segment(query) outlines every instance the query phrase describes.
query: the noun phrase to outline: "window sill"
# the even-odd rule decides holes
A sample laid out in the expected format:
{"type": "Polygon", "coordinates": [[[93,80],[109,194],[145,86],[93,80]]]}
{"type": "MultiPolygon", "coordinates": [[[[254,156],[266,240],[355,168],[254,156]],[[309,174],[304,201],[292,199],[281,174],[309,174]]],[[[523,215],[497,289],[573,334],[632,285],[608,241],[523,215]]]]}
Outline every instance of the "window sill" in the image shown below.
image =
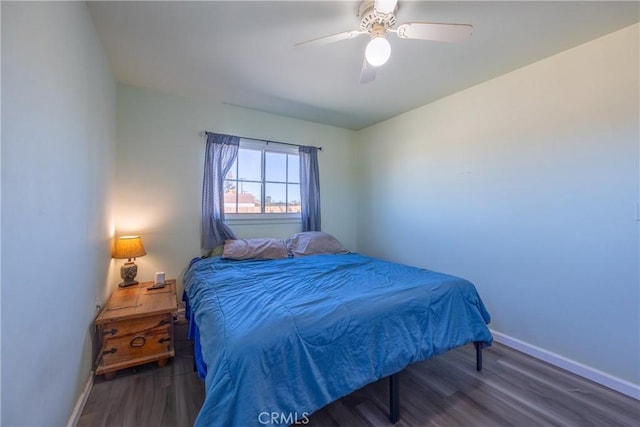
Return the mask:
{"type": "Polygon", "coordinates": [[[227,214],[225,218],[225,223],[232,226],[235,225],[260,225],[293,224],[301,224],[301,217],[298,215],[286,215],[276,214],[272,215],[268,214],[227,214]]]}

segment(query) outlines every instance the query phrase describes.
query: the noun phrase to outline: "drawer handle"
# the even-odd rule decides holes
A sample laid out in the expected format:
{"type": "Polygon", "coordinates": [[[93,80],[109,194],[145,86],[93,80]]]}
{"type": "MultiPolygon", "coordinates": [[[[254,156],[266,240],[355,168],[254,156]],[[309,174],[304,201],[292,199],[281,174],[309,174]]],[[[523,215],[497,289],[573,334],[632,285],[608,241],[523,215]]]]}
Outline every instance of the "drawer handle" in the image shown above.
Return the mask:
{"type": "Polygon", "coordinates": [[[164,319],[160,321],[158,326],[160,326],[171,323],[171,320],[167,319],[164,319]]]}
{"type": "Polygon", "coordinates": [[[144,346],[146,342],[146,338],[143,336],[137,336],[132,339],[131,338],[130,345],[132,347],[142,347],[144,346]]]}
{"type": "Polygon", "coordinates": [[[117,352],[117,349],[116,348],[112,348],[109,350],[104,351],[103,350],[102,355],[105,355],[115,353],[117,352]]]}
{"type": "Polygon", "coordinates": [[[115,335],[118,331],[117,329],[113,328],[111,330],[107,330],[103,331],[103,336],[110,335],[115,335]]]}
{"type": "Polygon", "coordinates": [[[159,341],[159,343],[163,343],[171,340],[171,339],[170,335],[169,337],[163,338],[162,337],[159,341]]]}

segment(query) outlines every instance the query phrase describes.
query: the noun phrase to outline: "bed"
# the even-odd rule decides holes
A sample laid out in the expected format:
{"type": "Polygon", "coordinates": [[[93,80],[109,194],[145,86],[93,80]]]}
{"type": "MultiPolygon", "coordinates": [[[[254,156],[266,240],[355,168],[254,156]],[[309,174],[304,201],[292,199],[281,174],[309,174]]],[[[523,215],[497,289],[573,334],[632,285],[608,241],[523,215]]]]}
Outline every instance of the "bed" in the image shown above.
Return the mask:
{"type": "MultiPolygon", "coordinates": [[[[196,422],[197,426],[237,426],[290,424],[303,421],[312,412],[374,381],[397,374],[409,365],[469,343],[475,343],[479,356],[482,348],[492,344],[492,335],[487,327],[490,317],[475,288],[469,281],[453,276],[372,258],[355,253],[347,253],[267,260],[231,260],[218,257],[199,259],[186,270],[184,281],[191,337],[195,340],[196,365],[205,382],[206,396],[196,422]]],[[[391,382],[391,390],[398,385],[391,382]]]]}

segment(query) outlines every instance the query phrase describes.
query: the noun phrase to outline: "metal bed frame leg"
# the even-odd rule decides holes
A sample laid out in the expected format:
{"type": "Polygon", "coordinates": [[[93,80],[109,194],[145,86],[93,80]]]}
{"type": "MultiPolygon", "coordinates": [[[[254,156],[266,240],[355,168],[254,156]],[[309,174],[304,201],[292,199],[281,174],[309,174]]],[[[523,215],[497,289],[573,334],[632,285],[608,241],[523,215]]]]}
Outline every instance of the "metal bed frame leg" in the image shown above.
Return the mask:
{"type": "Polygon", "coordinates": [[[392,424],[396,424],[399,420],[400,415],[399,406],[399,374],[397,373],[389,376],[389,406],[390,410],[389,419],[392,424]]]}
{"type": "MultiPolygon", "coordinates": [[[[389,406],[390,410],[389,419],[392,424],[396,424],[399,420],[400,416],[399,399],[399,373],[397,373],[389,376],[389,406]]],[[[476,350],[476,367],[477,371],[482,371],[482,342],[477,341],[473,343],[476,350]]]]}
{"type": "Polygon", "coordinates": [[[476,367],[477,371],[482,371],[482,343],[480,342],[474,342],[474,344],[476,351],[476,367]]]}

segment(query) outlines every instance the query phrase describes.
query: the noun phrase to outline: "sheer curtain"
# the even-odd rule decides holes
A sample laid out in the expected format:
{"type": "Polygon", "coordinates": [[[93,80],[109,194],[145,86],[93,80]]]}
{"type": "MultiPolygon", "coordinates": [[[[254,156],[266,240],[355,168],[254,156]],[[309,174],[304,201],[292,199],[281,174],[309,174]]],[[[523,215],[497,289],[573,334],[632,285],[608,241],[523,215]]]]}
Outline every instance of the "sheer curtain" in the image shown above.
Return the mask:
{"type": "Polygon", "coordinates": [[[233,232],[224,222],[224,200],[223,181],[237,156],[240,138],[235,136],[211,133],[207,133],[202,200],[202,228],[201,245],[203,249],[212,249],[223,244],[225,240],[236,238],[233,232]]]}
{"type": "Polygon", "coordinates": [[[299,146],[300,168],[300,183],[301,207],[302,231],[321,231],[320,187],[319,182],[319,174],[317,154],[317,148],[308,146],[299,146]]]}

